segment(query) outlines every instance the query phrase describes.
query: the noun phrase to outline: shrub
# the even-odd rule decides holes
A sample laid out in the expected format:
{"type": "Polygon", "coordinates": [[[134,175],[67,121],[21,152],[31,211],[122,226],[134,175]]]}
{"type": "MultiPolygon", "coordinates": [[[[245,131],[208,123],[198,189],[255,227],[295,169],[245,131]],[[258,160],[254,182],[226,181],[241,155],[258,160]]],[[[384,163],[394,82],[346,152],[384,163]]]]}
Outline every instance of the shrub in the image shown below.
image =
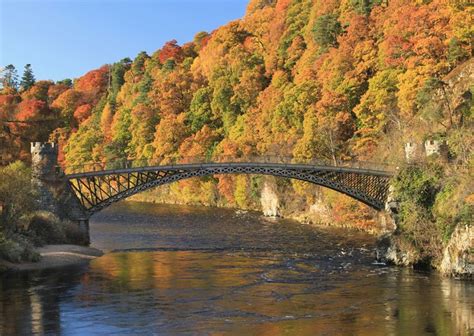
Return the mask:
{"type": "Polygon", "coordinates": [[[447,243],[457,225],[471,225],[474,214],[474,205],[468,201],[468,196],[474,188],[472,180],[469,175],[457,174],[456,176],[449,179],[444,185],[437,195],[433,210],[437,225],[442,233],[443,240],[447,243]]]}
{"type": "Polygon", "coordinates": [[[43,211],[39,211],[34,214],[31,218],[29,226],[28,234],[34,242],[34,243],[38,245],[49,244],[57,244],[66,242],[66,235],[64,231],[64,228],[57,217],[51,213],[43,211]]]}
{"type": "Polygon", "coordinates": [[[23,262],[35,262],[39,260],[40,256],[34,249],[33,245],[24,237],[20,235],[16,235],[11,239],[4,239],[0,240],[0,258],[12,262],[16,263],[23,262]]]}
{"type": "Polygon", "coordinates": [[[433,207],[437,196],[442,187],[443,173],[442,167],[435,163],[431,163],[424,166],[410,166],[403,168],[393,181],[395,189],[395,195],[400,203],[400,209],[397,219],[399,226],[399,234],[409,240],[417,251],[418,260],[416,262],[428,263],[432,260],[436,262],[440,259],[442,248],[442,239],[443,231],[436,223],[436,219],[433,213],[433,207]]]}
{"type": "Polygon", "coordinates": [[[440,190],[440,184],[442,176],[442,167],[434,163],[424,167],[418,166],[409,166],[401,170],[394,180],[394,185],[397,199],[403,204],[403,202],[409,203],[412,202],[424,208],[428,209],[433,206],[437,192],[440,190]]]}
{"type": "Polygon", "coordinates": [[[20,245],[16,242],[12,240],[8,239],[6,239],[1,242],[0,243],[0,257],[8,261],[16,263],[21,262],[21,258],[23,250],[20,245]]]}
{"type": "Polygon", "coordinates": [[[16,231],[19,220],[30,212],[35,207],[35,195],[31,186],[31,179],[30,170],[24,163],[17,161],[5,167],[0,167],[0,204],[3,204],[3,209],[0,213],[0,231],[3,231],[7,237],[12,233],[16,231]]]}

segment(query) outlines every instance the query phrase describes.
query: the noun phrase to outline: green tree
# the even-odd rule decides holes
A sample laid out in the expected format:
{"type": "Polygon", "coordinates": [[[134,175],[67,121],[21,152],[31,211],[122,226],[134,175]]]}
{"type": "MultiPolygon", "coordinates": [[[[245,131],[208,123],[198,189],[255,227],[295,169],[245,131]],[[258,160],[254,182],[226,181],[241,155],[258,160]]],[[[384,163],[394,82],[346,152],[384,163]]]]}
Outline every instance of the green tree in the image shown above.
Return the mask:
{"type": "Polygon", "coordinates": [[[148,54],[144,51],[141,51],[134,60],[131,66],[132,66],[132,70],[135,75],[141,75],[145,69],[145,61],[150,58],[148,54]]]}
{"type": "Polygon", "coordinates": [[[67,78],[56,82],[56,84],[60,84],[70,87],[72,87],[73,83],[71,79],[67,78]]]}
{"type": "Polygon", "coordinates": [[[22,90],[27,90],[31,88],[35,83],[35,79],[31,65],[32,64],[26,64],[24,70],[22,78],[20,84],[20,88],[21,86],[22,90]]]}
{"type": "Polygon", "coordinates": [[[320,52],[324,52],[328,50],[329,47],[338,47],[337,38],[342,31],[342,27],[338,20],[338,16],[335,14],[326,14],[317,18],[314,25],[312,30],[314,39],[316,43],[320,46],[320,52]]]}
{"type": "Polygon", "coordinates": [[[18,74],[16,69],[14,65],[10,64],[3,69],[2,68],[2,73],[0,79],[3,88],[9,88],[14,89],[16,90],[18,86],[18,74]]]}
{"type": "Polygon", "coordinates": [[[130,68],[131,64],[131,60],[129,58],[125,58],[118,62],[112,65],[110,71],[110,78],[109,97],[109,102],[115,106],[116,97],[122,86],[125,82],[124,77],[126,71],[130,68]]]}
{"type": "Polygon", "coordinates": [[[456,64],[468,58],[469,58],[469,53],[463,48],[462,44],[459,40],[458,38],[454,37],[449,40],[448,49],[448,61],[452,64],[456,64]]]}
{"type": "Polygon", "coordinates": [[[370,14],[372,7],[378,5],[383,1],[381,0],[350,0],[350,4],[354,10],[358,13],[366,15],[370,14]]]}
{"type": "Polygon", "coordinates": [[[206,124],[210,123],[212,115],[211,104],[211,100],[212,92],[210,87],[206,87],[200,89],[196,91],[191,102],[190,108],[187,114],[187,120],[191,127],[191,131],[194,133],[198,131],[206,124]]]}

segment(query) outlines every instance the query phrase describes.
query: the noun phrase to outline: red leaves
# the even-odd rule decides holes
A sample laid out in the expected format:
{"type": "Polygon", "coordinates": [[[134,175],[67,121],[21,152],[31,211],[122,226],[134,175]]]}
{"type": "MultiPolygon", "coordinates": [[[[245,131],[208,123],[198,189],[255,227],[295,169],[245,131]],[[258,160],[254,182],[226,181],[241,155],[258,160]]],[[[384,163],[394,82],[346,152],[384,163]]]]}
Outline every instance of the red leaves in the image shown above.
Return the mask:
{"type": "Polygon", "coordinates": [[[167,60],[172,58],[173,59],[178,63],[182,61],[183,59],[183,53],[182,48],[178,45],[176,40],[167,41],[159,53],[159,59],[162,64],[167,60]]]}

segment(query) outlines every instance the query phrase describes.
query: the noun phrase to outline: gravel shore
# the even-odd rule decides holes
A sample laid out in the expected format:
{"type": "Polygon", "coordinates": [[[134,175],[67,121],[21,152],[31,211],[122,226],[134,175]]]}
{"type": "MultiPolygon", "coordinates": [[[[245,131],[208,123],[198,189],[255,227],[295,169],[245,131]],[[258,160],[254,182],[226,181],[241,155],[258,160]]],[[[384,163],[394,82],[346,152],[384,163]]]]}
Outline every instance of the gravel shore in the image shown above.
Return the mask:
{"type": "Polygon", "coordinates": [[[65,266],[85,264],[94,259],[103,255],[102,251],[94,248],[74,245],[47,245],[37,249],[41,256],[41,260],[37,262],[16,264],[5,261],[0,261],[0,265],[7,269],[14,270],[37,270],[61,267],[65,266]]]}

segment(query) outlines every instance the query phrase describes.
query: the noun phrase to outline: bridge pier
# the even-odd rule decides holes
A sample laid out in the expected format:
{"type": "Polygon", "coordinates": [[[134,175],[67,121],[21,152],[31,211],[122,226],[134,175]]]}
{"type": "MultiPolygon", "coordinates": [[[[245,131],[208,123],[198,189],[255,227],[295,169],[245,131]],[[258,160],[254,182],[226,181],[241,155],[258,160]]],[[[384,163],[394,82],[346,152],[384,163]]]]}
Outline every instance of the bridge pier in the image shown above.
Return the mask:
{"type": "Polygon", "coordinates": [[[38,209],[50,212],[57,216],[63,222],[73,222],[77,227],[79,234],[73,243],[84,245],[89,245],[90,241],[89,230],[89,216],[73,192],[67,179],[62,177],[58,174],[57,167],[58,148],[56,144],[52,143],[47,143],[35,142],[31,144],[32,166],[32,184],[38,194],[37,204],[38,209]]]}

